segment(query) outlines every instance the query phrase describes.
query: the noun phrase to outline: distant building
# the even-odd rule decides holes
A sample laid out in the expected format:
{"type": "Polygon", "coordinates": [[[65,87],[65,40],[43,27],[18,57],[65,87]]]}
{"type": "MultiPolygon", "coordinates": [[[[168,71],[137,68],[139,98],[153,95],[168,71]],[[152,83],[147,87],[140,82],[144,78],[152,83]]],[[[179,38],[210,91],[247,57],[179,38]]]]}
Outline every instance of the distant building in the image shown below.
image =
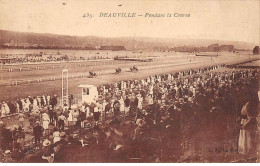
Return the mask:
{"type": "Polygon", "coordinates": [[[253,50],[253,55],[259,55],[260,54],[260,50],[259,46],[255,46],[253,50]]]}
{"type": "Polygon", "coordinates": [[[117,51],[122,50],[126,50],[124,46],[116,46],[110,45],[112,46],[102,46],[98,49],[101,50],[108,50],[117,51]]]}

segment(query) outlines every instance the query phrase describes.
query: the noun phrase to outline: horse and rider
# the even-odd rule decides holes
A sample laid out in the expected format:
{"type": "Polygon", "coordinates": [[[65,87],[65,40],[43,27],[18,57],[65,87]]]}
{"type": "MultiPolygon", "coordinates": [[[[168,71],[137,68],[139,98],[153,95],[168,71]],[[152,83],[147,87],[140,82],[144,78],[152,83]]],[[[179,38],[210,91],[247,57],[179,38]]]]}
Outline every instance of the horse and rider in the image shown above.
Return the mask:
{"type": "Polygon", "coordinates": [[[134,66],[130,68],[130,71],[138,71],[138,69],[134,64],[134,66]]]}
{"type": "Polygon", "coordinates": [[[94,77],[98,75],[94,72],[89,72],[89,77],[93,78],[94,77]]]}
{"type": "Polygon", "coordinates": [[[116,73],[117,74],[118,74],[123,70],[121,68],[117,68],[115,69],[116,73]]]}

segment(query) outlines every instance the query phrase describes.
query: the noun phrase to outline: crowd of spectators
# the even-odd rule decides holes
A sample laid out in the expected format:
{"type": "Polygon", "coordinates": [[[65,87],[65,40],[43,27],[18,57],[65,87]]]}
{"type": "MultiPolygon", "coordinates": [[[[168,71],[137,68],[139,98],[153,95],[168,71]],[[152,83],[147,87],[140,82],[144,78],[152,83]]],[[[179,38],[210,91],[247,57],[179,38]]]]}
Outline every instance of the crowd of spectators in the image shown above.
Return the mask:
{"type": "Polygon", "coordinates": [[[239,120],[241,108],[247,103],[257,104],[259,100],[257,95],[259,79],[258,70],[229,70],[217,71],[224,65],[218,65],[199,69],[186,70],[171,74],[154,75],[142,80],[131,80],[110,84],[106,84],[98,87],[99,95],[95,102],[73,105],[69,104],[63,107],[57,106],[57,96],[46,96],[23,99],[12,103],[11,109],[8,103],[2,103],[1,116],[9,114],[5,107],[9,106],[9,112],[19,112],[19,124],[9,128],[2,121],[1,128],[1,149],[3,154],[2,158],[3,162],[177,162],[180,157],[187,149],[191,149],[193,156],[199,156],[202,152],[203,134],[209,135],[210,143],[222,142],[219,146],[224,146],[223,141],[232,140],[236,145],[239,133],[239,120]],[[27,154],[30,147],[25,145],[26,136],[23,123],[26,118],[30,121],[31,133],[34,137],[32,154],[27,154]]]}
{"type": "Polygon", "coordinates": [[[31,63],[48,62],[53,62],[72,61],[76,61],[93,60],[108,59],[108,57],[98,56],[93,56],[85,58],[80,56],[81,57],[71,55],[69,56],[65,54],[59,54],[61,53],[53,54],[42,54],[44,53],[37,54],[33,53],[35,54],[23,54],[19,55],[5,54],[0,56],[0,60],[2,57],[3,59],[1,62],[1,63],[6,64],[27,63],[31,63]]]}

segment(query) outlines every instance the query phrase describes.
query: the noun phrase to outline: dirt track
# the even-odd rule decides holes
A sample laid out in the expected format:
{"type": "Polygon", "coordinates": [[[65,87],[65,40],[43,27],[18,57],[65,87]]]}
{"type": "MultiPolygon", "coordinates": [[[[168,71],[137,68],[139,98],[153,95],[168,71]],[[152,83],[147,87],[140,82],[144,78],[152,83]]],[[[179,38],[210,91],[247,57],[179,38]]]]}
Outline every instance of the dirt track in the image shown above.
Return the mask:
{"type": "MultiPolygon", "coordinates": [[[[71,94],[80,93],[79,85],[84,83],[97,85],[119,81],[123,80],[134,79],[139,79],[144,78],[148,76],[157,74],[175,72],[181,70],[201,67],[213,65],[215,64],[230,63],[242,60],[248,60],[248,56],[224,56],[226,55],[211,59],[210,57],[197,57],[193,56],[179,57],[168,57],[155,59],[153,62],[113,62],[113,64],[105,64],[102,62],[98,63],[92,66],[76,66],[80,64],[75,63],[74,62],[72,66],[68,65],[62,67],[69,69],[69,75],[78,75],[82,73],[86,74],[90,71],[101,72],[109,71],[113,72],[115,68],[121,67],[123,70],[123,72],[119,74],[110,74],[97,76],[96,78],[88,78],[86,77],[69,79],[69,93],[71,94]],[[134,64],[141,70],[137,72],[129,72],[129,68],[133,66],[134,64]]],[[[18,98],[29,96],[34,96],[46,94],[61,94],[61,80],[53,80],[55,81],[50,81],[34,83],[20,85],[0,86],[0,90],[2,95],[0,97],[0,102],[3,101],[14,100],[18,98]]],[[[26,71],[18,72],[20,71],[11,72],[1,71],[0,73],[2,78],[0,83],[7,82],[11,82],[17,80],[36,79],[40,77],[42,78],[49,77],[61,77],[61,68],[54,68],[56,69],[40,70],[26,71]]]]}

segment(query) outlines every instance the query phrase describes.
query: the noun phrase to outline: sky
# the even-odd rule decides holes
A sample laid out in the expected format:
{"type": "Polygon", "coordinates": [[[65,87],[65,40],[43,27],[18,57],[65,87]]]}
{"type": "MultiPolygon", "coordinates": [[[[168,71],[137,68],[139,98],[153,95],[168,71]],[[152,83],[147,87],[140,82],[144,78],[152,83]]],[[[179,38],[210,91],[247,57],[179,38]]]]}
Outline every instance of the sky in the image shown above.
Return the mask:
{"type": "Polygon", "coordinates": [[[0,30],[6,30],[26,32],[45,33],[84,36],[119,37],[144,37],[167,38],[181,38],[204,39],[212,39],[232,41],[241,41],[259,44],[260,36],[260,0],[129,0],[73,0],[0,0],[0,30]],[[100,12],[105,13],[135,13],[140,16],[129,18],[115,17],[117,18],[99,17],[100,12]],[[153,14],[159,13],[162,14],[171,13],[172,17],[165,17],[161,18],[155,17],[150,18],[144,17],[146,13],[153,14]],[[190,17],[173,17],[174,13],[185,14],[190,14],[190,17]],[[95,17],[81,17],[85,14],[90,14],[95,17]]]}

